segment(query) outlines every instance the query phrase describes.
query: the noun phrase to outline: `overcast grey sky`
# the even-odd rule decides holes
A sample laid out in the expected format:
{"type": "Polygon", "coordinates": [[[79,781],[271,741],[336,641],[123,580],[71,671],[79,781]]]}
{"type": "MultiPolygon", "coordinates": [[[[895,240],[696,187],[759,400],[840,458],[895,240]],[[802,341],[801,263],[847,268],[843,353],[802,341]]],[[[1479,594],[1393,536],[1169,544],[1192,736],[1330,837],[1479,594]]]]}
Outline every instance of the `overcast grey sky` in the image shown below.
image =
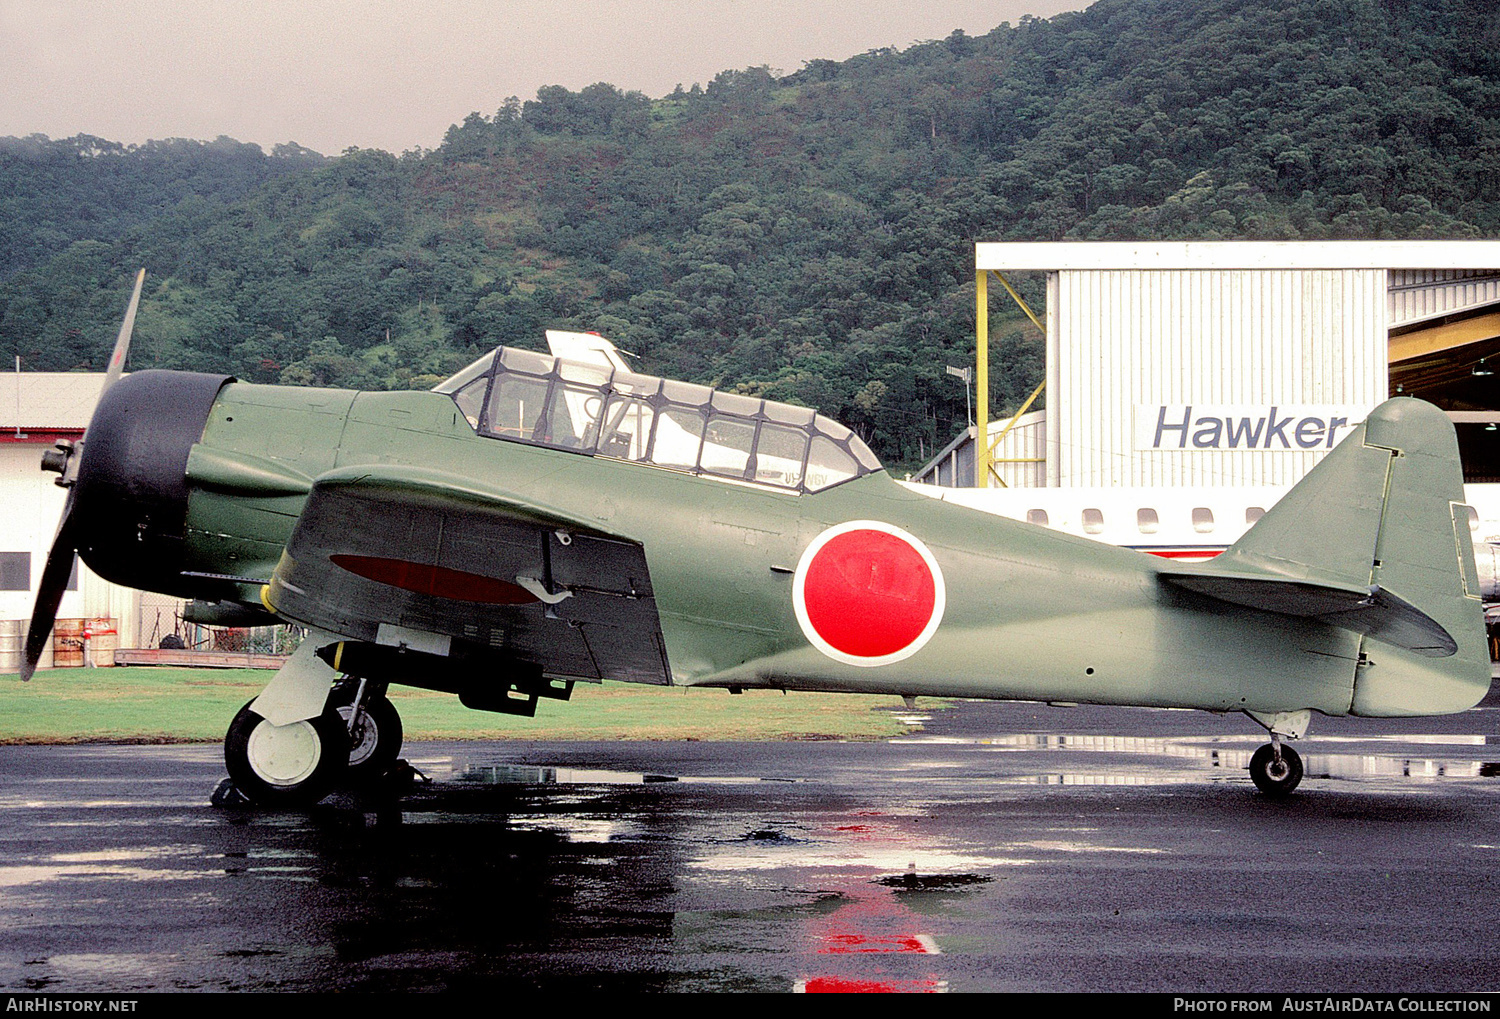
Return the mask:
{"type": "Polygon", "coordinates": [[[0,136],[42,133],[57,138],[83,133],[129,143],[168,137],[209,138],[224,135],[269,146],[289,140],[332,155],[352,145],[397,151],[438,145],[447,127],[474,110],[491,115],[509,95],[530,99],[541,85],[558,84],[576,89],[601,80],[657,98],[681,84],[706,83],[721,70],[764,65],[790,72],[815,58],[843,59],[869,49],[945,37],[958,27],[975,36],[1027,14],[1043,17],[1086,7],[1086,0],[508,0],[0,0],[0,136]]]}

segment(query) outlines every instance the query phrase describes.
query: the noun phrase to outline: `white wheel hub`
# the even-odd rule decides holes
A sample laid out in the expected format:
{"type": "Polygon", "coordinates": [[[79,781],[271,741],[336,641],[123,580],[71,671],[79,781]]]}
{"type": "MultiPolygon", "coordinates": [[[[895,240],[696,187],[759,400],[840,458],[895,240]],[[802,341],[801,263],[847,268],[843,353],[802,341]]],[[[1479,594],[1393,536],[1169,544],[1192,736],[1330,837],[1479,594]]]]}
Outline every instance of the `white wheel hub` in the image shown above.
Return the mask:
{"type": "Polygon", "coordinates": [[[310,722],[304,720],[280,726],[263,721],[253,730],[247,742],[246,751],[249,765],[257,776],[269,784],[277,786],[295,786],[307,780],[315,772],[321,757],[321,740],[310,722]]]}

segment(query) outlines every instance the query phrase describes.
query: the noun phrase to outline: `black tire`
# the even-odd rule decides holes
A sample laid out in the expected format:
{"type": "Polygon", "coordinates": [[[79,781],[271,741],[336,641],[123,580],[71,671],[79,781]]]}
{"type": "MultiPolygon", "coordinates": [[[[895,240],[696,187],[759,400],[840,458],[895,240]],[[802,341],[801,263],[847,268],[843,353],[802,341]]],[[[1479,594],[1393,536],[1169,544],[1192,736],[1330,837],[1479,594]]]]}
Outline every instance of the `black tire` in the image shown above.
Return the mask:
{"type": "Polygon", "coordinates": [[[224,747],[226,766],[235,787],[253,803],[261,806],[298,807],[311,806],[323,798],[342,777],[347,767],[348,737],[342,720],[333,706],[326,706],[321,716],[286,726],[273,726],[246,704],[236,715],[227,732],[224,747]]]}
{"type": "MultiPolygon", "coordinates": [[[[348,737],[349,747],[348,764],[342,780],[351,785],[368,784],[382,777],[397,760],[403,741],[403,729],[398,711],[384,694],[371,696],[367,694],[361,709],[361,717],[352,735],[348,737]]],[[[338,685],[333,692],[329,703],[338,714],[347,735],[349,718],[358,683],[338,685]]]]}
{"type": "Polygon", "coordinates": [[[161,638],[158,645],[160,649],[173,649],[178,650],[185,649],[185,643],[181,637],[176,634],[167,634],[161,638]]]}
{"type": "Polygon", "coordinates": [[[1270,743],[1258,749],[1252,757],[1249,768],[1253,782],[1262,793],[1271,798],[1282,798],[1292,793],[1302,781],[1304,771],[1300,755],[1290,747],[1283,745],[1281,749],[1281,759],[1279,767],[1275,759],[1275,749],[1270,743]]]}

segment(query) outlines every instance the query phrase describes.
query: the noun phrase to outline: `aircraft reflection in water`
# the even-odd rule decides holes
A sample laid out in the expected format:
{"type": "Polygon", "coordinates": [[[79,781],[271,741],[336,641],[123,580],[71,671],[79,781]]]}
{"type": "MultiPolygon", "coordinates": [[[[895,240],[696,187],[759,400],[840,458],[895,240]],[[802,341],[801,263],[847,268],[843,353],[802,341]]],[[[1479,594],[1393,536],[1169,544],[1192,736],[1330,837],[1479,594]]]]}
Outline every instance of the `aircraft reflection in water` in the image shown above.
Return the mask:
{"type": "Polygon", "coordinates": [[[500,347],[431,391],[368,393],[246,384],[218,374],[148,371],[118,379],[130,333],[128,314],[98,407],[80,447],[63,444],[43,461],[71,491],[38,594],[23,673],[29,676],[47,639],[75,552],[110,581],[195,600],[191,619],[220,626],[294,622],[311,631],[297,653],[230,725],[224,753],[235,786],[259,804],[316,802],[335,783],[377,778],[397,756],[401,721],[384,693],[392,682],[454,693],[471,708],[531,715],[539,698],[568,699],[575,682],[609,679],[646,683],[1167,706],[1245,712],[1272,734],[1249,766],[1257,785],[1272,796],[1290,792],[1302,778],[1300,759],[1281,739],[1302,735],[1312,712],[1380,716],[1453,713],[1473,706],[1489,688],[1490,668],[1453,428],[1441,411],[1411,398],[1385,402],[1230,548],[1210,563],[1177,563],[930,499],[894,482],[853,432],[811,410],[630,372],[607,341],[587,337],[582,361],[500,347]]]}

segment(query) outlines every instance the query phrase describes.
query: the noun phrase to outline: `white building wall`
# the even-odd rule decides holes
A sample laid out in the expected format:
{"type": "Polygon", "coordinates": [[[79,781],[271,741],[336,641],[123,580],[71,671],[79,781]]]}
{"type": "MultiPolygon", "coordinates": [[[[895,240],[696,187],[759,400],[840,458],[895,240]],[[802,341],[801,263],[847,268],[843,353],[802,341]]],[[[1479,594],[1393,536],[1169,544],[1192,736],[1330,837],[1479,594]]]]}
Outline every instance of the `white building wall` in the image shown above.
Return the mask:
{"type": "MultiPolygon", "coordinates": [[[[0,444],[0,551],[31,553],[31,583],[28,591],[0,591],[0,620],[28,620],[31,615],[35,596],[65,500],[66,491],[52,483],[56,476],[39,470],[40,456],[46,447],[25,443],[0,444]]],[[[134,646],[138,620],[138,592],[106,582],[80,563],[78,590],[65,592],[57,616],[61,619],[114,618],[122,647],[134,646]]]]}
{"type": "Polygon", "coordinates": [[[1137,405],[1357,405],[1362,413],[1387,396],[1387,272],[1383,269],[1188,269],[1132,270],[1092,269],[1052,271],[1048,278],[1046,435],[1049,449],[1047,484],[1055,486],[1282,485],[1294,483],[1325,454],[1300,450],[1268,451],[1137,450],[1135,423],[1137,405]]]}

